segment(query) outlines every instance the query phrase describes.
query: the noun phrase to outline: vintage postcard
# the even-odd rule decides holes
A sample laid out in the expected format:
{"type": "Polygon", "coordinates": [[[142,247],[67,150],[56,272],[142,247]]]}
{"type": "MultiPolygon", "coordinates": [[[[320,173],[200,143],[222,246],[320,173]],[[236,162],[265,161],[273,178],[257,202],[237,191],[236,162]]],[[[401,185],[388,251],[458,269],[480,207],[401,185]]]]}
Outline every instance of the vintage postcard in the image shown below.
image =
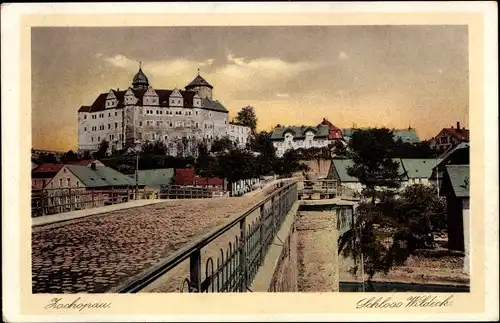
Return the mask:
{"type": "Polygon", "coordinates": [[[72,321],[129,321],[386,320],[498,320],[498,185],[497,8],[494,2],[361,3],[191,3],[9,4],[2,5],[2,78],[3,276],[4,320],[11,322],[72,321]]]}

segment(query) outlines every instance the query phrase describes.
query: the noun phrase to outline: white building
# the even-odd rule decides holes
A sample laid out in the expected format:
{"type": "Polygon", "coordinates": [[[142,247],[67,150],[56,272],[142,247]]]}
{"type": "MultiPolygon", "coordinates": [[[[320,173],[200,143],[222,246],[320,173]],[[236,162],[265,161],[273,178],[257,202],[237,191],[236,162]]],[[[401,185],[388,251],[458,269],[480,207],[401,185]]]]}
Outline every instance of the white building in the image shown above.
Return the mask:
{"type": "Polygon", "coordinates": [[[85,150],[96,151],[103,140],[109,141],[111,147],[118,149],[126,147],[133,147],[136,142],[154,141],[159,140],[165,142],[171,155],[190,155],[196,151],[198,143],[202,141],[209,143],[212,139],[228,136],[234,140],[241,148],[246,145],[250,131],[249,127],[228,124],[228,110],[218,101],[212,99],[213,87],[199,75],[182,90],[176,88],[172,90],[152,89],[146,76],[140,67],[138,72],[133,79],[132,86],[125,90],[111,90],[98,96],[91,106],[82,106],[78,111],[78,138],[79,150],[85,150]]]}
{"type": "Polygon", "coordinates": [[[305,149],[315,147],[321,148],[322,147],[327,147],[329,143],[334,141],[329,139],[329,127],[325,125],[321,125],[319,126],[301,126],[277,127],[272,131],[271,139],[276,150],[276,155],[281,158],[287,150],[292,149],[304,148],[305,149]]]}

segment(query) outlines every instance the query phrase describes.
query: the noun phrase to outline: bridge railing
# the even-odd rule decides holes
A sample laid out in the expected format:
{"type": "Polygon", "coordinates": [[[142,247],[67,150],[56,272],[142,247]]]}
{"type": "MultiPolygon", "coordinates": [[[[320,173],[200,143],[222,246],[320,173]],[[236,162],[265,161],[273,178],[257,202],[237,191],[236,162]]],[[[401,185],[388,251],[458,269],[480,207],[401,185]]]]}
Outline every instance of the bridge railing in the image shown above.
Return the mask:
{"type": "Polygon", "coordinates": [[[359,200],[361,196],[360,193],[353,189],[341,184],[337,180],[323,179],[319,179],[315,180],[300,180],[298,187],[300,196],[318,194],[330,197],[333,196],[345,199],[354,200],[359,200]]]}
{"type": "Polygon", "coordinates": [[[90,190],[80,187],[75,187],[71,188],[48,188],[36,190],[32,190],[31,195],[31,216],[34,217],[62,213],[78,210],[99,207],[106,205],[126,202],[133,198],[134,191],[132,187],[126,188],[121,188],[99,189],[90,190]]]}
{"type": "Polygon", "coordinates": [[[259,268],[264,260],[269,247],[288,213],[298,198],[297,193],[297,182],[282,183],[280,188],[252,207],[226,224],[212,231],[182,248],[156,265],[139,274],[128,279],[120,285],[107,291],[113,293],[135,293],[145,289],[178,266],[188,260],[189,264],[189,274],[183,280],[179,287],[180,292],[246,292],[256,275],[259,268]],[[237,235],[232,237],[226,249],[220,248],[218,255],[213,255],[202,259],[202,250],[210,246],[217,239],[223,235],[233,232],[233,228],[237,230],[237,235]]]}

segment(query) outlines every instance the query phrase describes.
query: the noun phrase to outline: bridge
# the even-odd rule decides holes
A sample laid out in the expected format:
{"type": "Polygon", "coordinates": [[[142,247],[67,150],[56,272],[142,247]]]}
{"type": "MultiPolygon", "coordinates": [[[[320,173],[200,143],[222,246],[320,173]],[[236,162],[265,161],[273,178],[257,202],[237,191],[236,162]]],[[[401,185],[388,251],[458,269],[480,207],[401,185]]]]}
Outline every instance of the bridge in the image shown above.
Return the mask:
{"type": "Polygon", "coordinates": [[[290,180],[281,184],[271,193],[244,197],[165,201],[121,211],[114,211],[104,215],[97,215],[77,220],[33,227],[33,293],[86,292],[134,293],[141,292],[246,292],[315,290],[322,286],[330,291],[338,290],[338,267],[335,260],[338,235],[353,224],[353,211],[357,202],[354,192],[327,180],[312,181],[290,180]],[[318,272],[307,264],[324,264],[323,273],[335,272],[328,285],[324,283],[324,277],[316,277],[318,272]],[[315,234],[321,235],[324,241],[318,246],[315,241],[315,234]]]}

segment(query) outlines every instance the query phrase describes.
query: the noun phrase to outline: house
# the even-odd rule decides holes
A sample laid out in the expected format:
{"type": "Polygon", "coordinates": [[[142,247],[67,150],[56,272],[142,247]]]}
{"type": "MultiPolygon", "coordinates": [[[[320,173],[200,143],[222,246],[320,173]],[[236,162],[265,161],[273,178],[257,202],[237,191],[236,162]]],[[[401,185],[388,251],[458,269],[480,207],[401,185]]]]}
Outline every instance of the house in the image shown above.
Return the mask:
{"type": "Polygon", "coordinates": [[[214,177],[212,178],[204,178],[199,176],[195,174],[194,168],[186,168],[184,169],[175,169],[175,185],[186,186],[197,186],[218,188],[222,189],[224,184],[222,179],[214,177]]]}
{"type": "Polygon", "coordinates": [[[47,184],[60,170],[64,165],[64,164],[45,163],[40,165],[36,168],[32,170],[31,175],[32,186],[32,190],[40,190],[44,188],[47,184]]]}
{"type": "Polygon", "coordinates": [[[441,182],[447,165],[469,165],[470,155],[470,144],[467,142],[463,142],[449,149],[440,155],[437,159],[437,164],[433,168],[430,177],[431,182],[435,183],[440,187],[439,183],[441,182]]]}
{"type": "Polygon", "coordinates": [[[276,156],[282,157],[287,150],[302,148],[306,149],[315,147],[319,148],[324,147],[329,147],[327,146],[335,140],[329,140],[330,134],[330,127],[327,125],[320,125],[318,126],[279,126],[274,129],[271,135],[271,140],[276,150],[276,156]]]}
{"type": "MultiPolygon", "coordinates": [[[[336,180],[337,184],[347,187],[359,193],[360,193],[364,187],[360,182],[358,178],[348,175],[348,168],[354,166],[354,162],[350,159],[333,159],[327,178],[330,179],[336,180]]],[[[401,184],[401,188],[407,185],[409,180],[407,176],[402,161],[398,158],[392,159],[399,163],[398,173],[402,175],[401,184]]]]}
{"type": "Polygon", "coordinates": [[[433,158],[420,159],[408,158],[403,158],[399,161],[402,165],[408,179],[407,183],[404,185],[411,185],[418,184],[429,185],[431,184],[430,180],[433,168],[437,165],[437,159],[433,158]]]}
{"type": "Polygon", "coordinates": [[[129,177],[109,167],[102,166],[98,167],[92,163],[90,167],[79,165],[63,165],[54,177],[47,183],[46,188],[49,189],[72,189],[70,188],[99,189],[124,188],[135,186],[135,182],[129,177]]]}
{"type": "Polygon", "coordinates": [[[461,143],[469,142],[469,130],[461,127],[458,121],[455,129],[452,125],[450,128],[444,128],[440,131],[438,135],[433,138],[430,143],[430,147],[437,150],[442,152],[447,150],[461,143]]]}
{"type": "Polygon", "coordinates": [[[469,259],[470,209],[470,178],[469,165],[446,165],[442,183],[441,182],[440,196],[446,197],[447,203],[448,235],[448,248],[454,250],[465,251],[464,268],[464,272],[469,273],[468,257],[469,259]]]}
{"type": "MultiPolygon", "coordinates": [[[[168,168],[164,169],[139,170],[137,174],[138,185],[145,188],[141,193],[143,194],[143,198],[147,196],[151,197],[158,196],[159,193],[162,187],[171,185],[175,183],[175,172],[173,168],[168,168]]],[[[127,176],[129,176],[134,184],[136,180],[135,173],[127,176]]]]}
{"type": "Polygon", "coordinates": [[[339,140],[343,141],[344,139],[343,135],[342,130],[334,125],[329,121],[325,118],[323,118],[322,122],[317,126],[328,126],[329,128],[329,132],[328,139],[331,140],[339,140]]]}
{"type": "MultiPolygon", "coordinates": [[[[171,185],[175,183],[175,173],[174,168],[164,168],[166,169],[161,169],[139,170],[138,173],[138,181],[139,185],[149,188],[159,189],[163,186],[171,185]]],[[[135,184],[135,174],[131,174],[133,175],[129,175],[135,184]]]]}
{"type": "MultiPolygon", "coordinates": [[[[409,127],[408,129],[392,129],[393,137],[394,141],[400,140],[404,143],[417,144],[421,142],[414,128],[409,127]]],[[[345,142],[349,142],[353,134],[357,130],[367,130],[370,128],[346,128],[342,130],[343,135],[345,142]]]]}
{"type": "Polygon", "coordinates": [[[333,159],[331,165],[330,170],[327,176],[328,179],[336,180],[337,184],[345,186],[355,191],[360,193],[364,186],[360,183],[358,178],[348,175],[347,171],[348,167],[354,166],[352,159],[333,159]]]}
{"type": "MultiPolygon", "coordinates": [[[[59,213],[71,210],[85,208],[90,201],[95,206],[103,205],[110,197],[119,195],[123,199],[128,199],[133,198],[135,183],[131,178],[109,167],[98,167],[93,162],[90,167],[78,165],[63,165],[54,177],[48,182],[44,191],[48,200],[45,205],[49,209],[52,207],[57,208],[63,207],[65,210],[51,211],[47,213],[59,213]]],[[[145,188],[142,184],[138,188],[145,188]]]]}
{"type": "MultiPolygon", "coordinates": [[[[32,180],[32,190],[39,190],[45,188],[47,184],[62,168],[66,164],[59,163],[55,164],[51,163],[45,163],[40,165],[36,168],[32,170],[31,176],[32,180]]],[[[88,160],[81,160],[69,163],[67,165],[73,165],[90,167],[94,163],[96,167],[104,167],[105,165],[101,162],[94,159],[88,160]]]]}

